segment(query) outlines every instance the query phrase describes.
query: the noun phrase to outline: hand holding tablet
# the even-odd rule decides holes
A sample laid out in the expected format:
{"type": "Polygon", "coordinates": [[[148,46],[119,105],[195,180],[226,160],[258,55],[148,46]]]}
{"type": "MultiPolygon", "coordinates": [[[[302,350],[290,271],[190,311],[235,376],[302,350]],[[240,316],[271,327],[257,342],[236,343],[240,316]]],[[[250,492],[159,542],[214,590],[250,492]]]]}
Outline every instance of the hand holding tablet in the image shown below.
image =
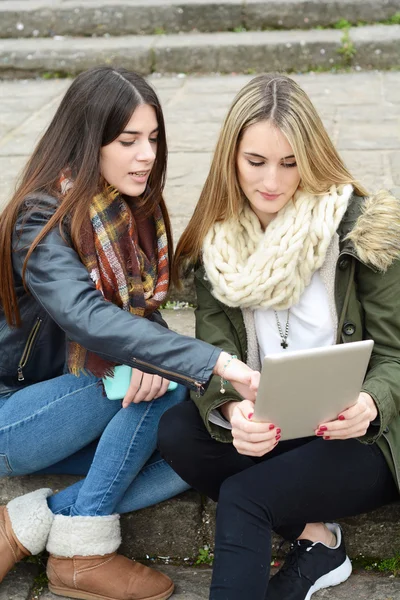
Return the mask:
{"type": "MultiPolygon", "coordinates": [[[[373,340],[363,341],[266,356],[264,360],[253,420],[272,422],[282,430],[282,440],[313,436],[320,426],[337,419],[339,414],[357,403],[373,347],[373,340]]],[[[363,410],[359,405],[354,411],[363,410]]]]}

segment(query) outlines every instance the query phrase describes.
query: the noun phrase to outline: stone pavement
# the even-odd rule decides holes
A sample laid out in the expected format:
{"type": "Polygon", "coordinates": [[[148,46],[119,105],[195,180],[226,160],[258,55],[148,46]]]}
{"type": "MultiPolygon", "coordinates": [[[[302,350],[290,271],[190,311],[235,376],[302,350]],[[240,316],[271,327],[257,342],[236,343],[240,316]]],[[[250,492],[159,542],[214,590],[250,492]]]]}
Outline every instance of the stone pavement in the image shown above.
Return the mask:
{"type": "MultiPolygon", "coordinates": [[[[313,600],[400,600],[400,579],[385,575],[355,570],[347,582],[337,587],[318,592],[313,596],[313,600]]],[[[38,566],[24,563],[18,565],[7,577],[0,586],[0,600],[68,600],[63,597],[52,594],[45,584],[42,588],[33,580],[38,572],[38,566]]],[[[176,586],[173,596],[173,600],[208,600],[209,588],[211,577],[211,569],[207,567],[192,568],[167,565],[157,565],[158,568],[172,578],[176,586]]],[[[246,597],[242,600],[254,600],[246,597]]]]}
{"type": "MultiPolygon", "coordinates": [[[[400,72],[374,72],[341,74],[308,74],[293,76],[309,94],[318,109],[329,132],[351,171],[372,191],[385,187],[400,190],[400,72]]],[[[149,77],[160,97],[165,113],[170,155],[166,191],[166,197],[172,220],[175,241],[182,232],[192,212],[206,176],[221,123],[235,94],[252,76],[239,75],[195,77],[177,76],[149,77]]],[[[56,80],[0,81],[0,209],[11,193],[16,178],[70,83],[68,79],[56,80]]]]}

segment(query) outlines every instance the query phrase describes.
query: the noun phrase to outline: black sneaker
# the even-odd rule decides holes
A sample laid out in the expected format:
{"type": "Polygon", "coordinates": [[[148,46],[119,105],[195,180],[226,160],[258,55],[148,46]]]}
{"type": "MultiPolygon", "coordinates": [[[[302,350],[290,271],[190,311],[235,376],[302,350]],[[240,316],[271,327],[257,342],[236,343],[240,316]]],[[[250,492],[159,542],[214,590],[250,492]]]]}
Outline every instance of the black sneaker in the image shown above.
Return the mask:
{"type": "Polygon", "coordinates": [[[344,542],[340,527],[336,524],[326,524],[329,530],[336,535],[337,543],[335,547],[330,547],[320,542],[312,542],[308,540],[298,540],[292,544],[291,550],[287,556],[283,565],[276,575],[270,579],[265,600],[310,600],[311,596],[318,590],[343,583],[350,576],[352,569],[351,563],[346,554],[344,542]]]}

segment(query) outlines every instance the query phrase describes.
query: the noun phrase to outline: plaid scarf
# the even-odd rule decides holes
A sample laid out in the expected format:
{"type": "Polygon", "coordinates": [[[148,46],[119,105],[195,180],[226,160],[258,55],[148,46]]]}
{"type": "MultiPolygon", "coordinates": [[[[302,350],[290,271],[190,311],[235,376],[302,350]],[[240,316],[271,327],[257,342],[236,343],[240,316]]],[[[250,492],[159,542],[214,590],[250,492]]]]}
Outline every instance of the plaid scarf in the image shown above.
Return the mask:
{"type": "MultiPolygon", "coordinates": [[[[152,314],[166,298],[169,284],[169,269],[167,235],[161,209],[158,205],[152,218],[138,223],[144,231],[139,231],[134,215],[126,202],[115,188],[109,186],[104,192],[95,196],[91,202],[88,221],[83,228],[82,236],[81,259],[96,287],[103,295],[104,299],[135,315],[146,317],[152,314]]],[[[75,342],[69,342],[68,353],[68,370],[75,375],[87,372],[99,377],[111,374],[116,363],[110,362],[87,350],[75,342]]],[[[64,196],[74,183],[64,174],[61,178],[61,192],[64,196]]]]}

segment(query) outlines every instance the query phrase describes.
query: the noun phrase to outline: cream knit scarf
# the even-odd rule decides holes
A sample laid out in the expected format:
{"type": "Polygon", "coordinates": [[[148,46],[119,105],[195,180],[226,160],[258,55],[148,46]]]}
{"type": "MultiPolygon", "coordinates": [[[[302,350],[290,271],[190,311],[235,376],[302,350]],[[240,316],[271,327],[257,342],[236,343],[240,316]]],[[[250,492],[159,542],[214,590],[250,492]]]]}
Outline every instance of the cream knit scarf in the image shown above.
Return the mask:
{"type": "Polygon", "coordinates": [[[308,286],[315,271],[321,268],[331,241],[348,206],[348,202],[353,190],[352,185],[345,185],[340,187],[332,186],[326,195],[318,196],[298,191],[263,232],[257,217],[246,202],[238,219],[215,223],[205,238],[203,246],[203,260],[206,273],[212,287],[214,296],[228,306],[246,308],[271,308],[282,310],[297,304],[304,289],[308,286]]]}

